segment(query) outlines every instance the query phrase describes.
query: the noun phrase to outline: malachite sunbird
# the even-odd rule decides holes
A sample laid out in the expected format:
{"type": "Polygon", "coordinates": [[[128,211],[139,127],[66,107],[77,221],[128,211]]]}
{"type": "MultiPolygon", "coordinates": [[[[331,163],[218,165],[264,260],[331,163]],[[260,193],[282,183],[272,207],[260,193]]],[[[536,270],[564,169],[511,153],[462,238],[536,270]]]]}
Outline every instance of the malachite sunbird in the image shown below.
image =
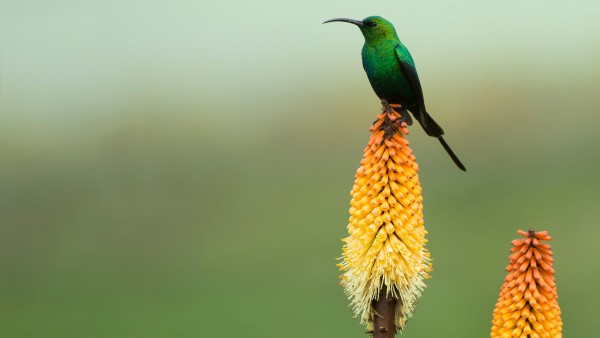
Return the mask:
{"type": "MultiPolygon", "coordinates": [[[[428,135],[437,138],[458,167],[465,172],[465,167],[451,149],[442,136],[444,132],[440,125],[436,123],[426,110],[422,89],[414,61],[408,50],[401,42],[393,25],[384,18],[377,16],[370,16],[361,21],[344,18],[333,19],[323,22],[346,22],[358,26],[364,37],[365,41],[362,51],[362,63],[372,87],[380,99],[392,104],[399,104],[413,114],[428,135]]],[[[401,113],[408,125],[412,125],[412,121],[406,110],[401,113]]]]}

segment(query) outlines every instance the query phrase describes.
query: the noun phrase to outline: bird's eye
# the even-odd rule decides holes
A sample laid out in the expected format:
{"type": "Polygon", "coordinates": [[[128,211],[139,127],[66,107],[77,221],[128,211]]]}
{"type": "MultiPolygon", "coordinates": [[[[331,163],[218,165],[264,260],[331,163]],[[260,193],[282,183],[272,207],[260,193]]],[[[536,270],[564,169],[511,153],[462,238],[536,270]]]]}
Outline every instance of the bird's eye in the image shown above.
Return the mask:
{"type": "Polygon", "coordinates": [[[373,21],[367,21],[363,23],[368,27],[373,27],[377,26],[377,23],[373,21]]]}

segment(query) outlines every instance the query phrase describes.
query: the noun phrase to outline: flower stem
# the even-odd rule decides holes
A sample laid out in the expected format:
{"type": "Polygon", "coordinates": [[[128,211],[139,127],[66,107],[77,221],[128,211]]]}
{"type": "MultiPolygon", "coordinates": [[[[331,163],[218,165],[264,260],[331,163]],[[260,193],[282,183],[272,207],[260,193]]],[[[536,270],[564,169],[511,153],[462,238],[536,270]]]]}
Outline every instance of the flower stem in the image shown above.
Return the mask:
{"type": "Polygon", "coordinates": [[[373,301],[372,305],[374,312],[373,338],[394,338],[396,333],[395,320],[396,299],[392,298],[391,294],[387,292],[387,288],[385,286],[381,288],[378,299],[373,301]]]}

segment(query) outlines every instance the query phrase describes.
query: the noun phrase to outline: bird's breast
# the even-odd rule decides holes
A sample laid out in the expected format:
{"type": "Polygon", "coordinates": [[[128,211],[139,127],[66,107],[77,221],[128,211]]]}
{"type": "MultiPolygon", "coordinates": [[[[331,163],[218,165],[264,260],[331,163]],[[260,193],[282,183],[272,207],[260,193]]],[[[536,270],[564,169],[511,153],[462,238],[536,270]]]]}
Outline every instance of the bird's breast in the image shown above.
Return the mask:
{"type": "Polygon", "coordinates": [[[408,82],[401,70],[400,65],[395,52],[395,45],[375,45],[373,46],[365,44],[362,51],[362,56],[363,66],[373,89],[379,98],[389,100],[387,101],[398,103],[407,103],[407,101],[412,101],[412,91],[408,82]]]}

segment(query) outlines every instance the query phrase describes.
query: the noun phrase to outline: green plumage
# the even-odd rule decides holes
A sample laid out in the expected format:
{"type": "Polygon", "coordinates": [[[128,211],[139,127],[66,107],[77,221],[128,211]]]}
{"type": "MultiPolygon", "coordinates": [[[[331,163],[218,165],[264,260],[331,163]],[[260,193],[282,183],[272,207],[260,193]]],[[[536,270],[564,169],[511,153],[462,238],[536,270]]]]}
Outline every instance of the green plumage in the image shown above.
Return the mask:
{"type": "MultiPolygon", "coordinates": [[[[408,50],[400,41],[392,24],[384,18],[377,16],[370,16],[361,21],[349,19],[333,19],[325,22],[341,21],[357,25],[365,38],[365,43],[362,50],[362,63],[372,87],[379,98],[393,104],[400,104],[411,113],[420,124],[428,135],[439,139],[442,145],[459,168],[466,171],[464,166],[453,152],[443,138],[444,131],[431,117],[426,109],[422,89],[414,61],[408,50]]],[[[410,117],[404,110],[403,117],[409,125],[413,122],[410,117]]]]}
{"type": "MultiPolygon", "coordinates": [[[[396,98],[393,101],[407,100],[414,101],[414,94],[406,77],[400,70],[400,61],[398,56],[402,57],[403,62],[407,62],[414,68],[414,62],[411,56],[406,49],[401,43],[396,34],[392,26],[390,30],[383,31],[381,36],[368,35],[362,50],[362,59],[363,65],[373,89],[380,98],[385,99],[389,99],[396,98]]],[[[370,28],[362,28],[366,30],[370,28]]]]}
{"type": "Polygon", "coordinates": [[[394,97],[398,100],[403,100],[412,99],[414,95],[409,83],[402,72],[398,72],[399,66],[399,62],[396,55],[396,41],[390,40],[384,40],[373,43],[365,44],[362,50],[362,54],[363,66],[367,74],[374,91],[382,98],[390,98],[394,97]]]}

